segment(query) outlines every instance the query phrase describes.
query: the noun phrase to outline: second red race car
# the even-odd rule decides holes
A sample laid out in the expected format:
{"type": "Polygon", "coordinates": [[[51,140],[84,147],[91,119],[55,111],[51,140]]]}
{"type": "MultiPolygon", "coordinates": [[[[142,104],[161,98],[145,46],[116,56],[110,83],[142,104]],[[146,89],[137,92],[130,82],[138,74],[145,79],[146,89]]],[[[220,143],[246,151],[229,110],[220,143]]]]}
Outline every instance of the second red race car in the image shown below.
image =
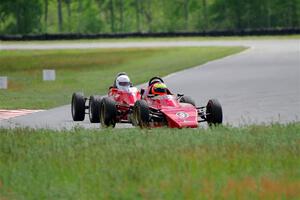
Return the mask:
{"type": "Polygon", "coordinates": [[[132,123],[132,117],[133,109],[134,105],[137,100],[141,99],[141,95],[137,88],[132,86],[129,78],[126,73],[122,72],[117,75],[113,85],[109,89],[107,96],[103,97],[97,95],[93,95],[88,98],[83,95],[83,93],[73,93],[72,98],[71,109],[72,117],[74,121],[83,121],[85,117],[85,114],[88,114],[91,123],[99,123],[100,121],[102,127],[114,127],[118,123],[132,123]]]}
{"type": "Polygon", "coordinates": [[[149,81],[147,89],[141,90],[142,95],[142,99],[136,100],[133,110],[133,124],[142,127],[140,128],[149,127],[156,127],[167,126],[171,128],[196,128],[200,122],[207,122],[210,126],[213,125],[221,124],[223,116],[222,112],[222,108],[218,100],[214,99],[209,100],[206,106],[196,107],[195,102],[189,97],[181,94],[173,95],[165,85],[163,80],[159,77],[154,77],[149,81]]]}

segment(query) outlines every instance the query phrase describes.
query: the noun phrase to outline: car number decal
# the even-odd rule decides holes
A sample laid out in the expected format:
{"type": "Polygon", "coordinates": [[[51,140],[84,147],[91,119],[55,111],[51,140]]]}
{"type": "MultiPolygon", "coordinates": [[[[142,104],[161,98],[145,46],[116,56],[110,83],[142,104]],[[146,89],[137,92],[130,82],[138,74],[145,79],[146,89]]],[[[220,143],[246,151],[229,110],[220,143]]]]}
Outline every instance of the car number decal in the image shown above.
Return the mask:
{"type": "Polygon", "coordinates": [[[176,116],[181,119],[185,119],[185,118],[189,117],[189,114],[184,112],[178,112],[177,111],[176,116]]]}

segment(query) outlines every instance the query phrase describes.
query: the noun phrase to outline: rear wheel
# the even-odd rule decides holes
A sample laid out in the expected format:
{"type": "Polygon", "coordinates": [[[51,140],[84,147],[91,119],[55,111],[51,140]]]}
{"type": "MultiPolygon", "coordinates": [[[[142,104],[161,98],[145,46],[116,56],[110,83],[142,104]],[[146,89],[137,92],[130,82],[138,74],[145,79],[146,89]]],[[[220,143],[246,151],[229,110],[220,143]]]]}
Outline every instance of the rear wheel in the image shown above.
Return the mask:
{"type": "Polygon", "coordinates": [[[150,112],[149,107],[146,101],[144,100],[137,100],[134,106],[134,123],[142,128],[144,128],[149,127],[150,117],[150,112]]]}
{"type": "Polygon", "coordinates": [[[89,105],[89,114],[90,122],[93,123],[99,123],[100,121],[100,106],[101,100],[102,100],[100,96],[90,96],[89,105]]]}
{"type": "Polygon", "coordinates": [[[101,102],[100,113],[100,118],[101,126],[104,127],[115,127],[117,114],[116,103],[114,100],[108,97],[104,97],[101,102]]]}
{"type": "Polygon", "coordinates": [[[73,93],[72,98],[71,109],[72,117],[74,121],[83,121],[85,117],[85,99],[83,94],[81,93],[73,93]]]}
{"type": "Polygon", "coordinates": [[[220,104],[218,100],[214,99],[212,99],[208,101],[206,108],[206,112],[207,116],[206,115],[207,122],[209,125],[210,126],[215,125],[222,124],[223,117],[221,104],[220,104]]]}
{"type": "Polygon", "coordinates": [[[183,103],[188,103],[194,106],[195,106],[195,102],[194,101],[191,97],[187,96],[183,96],[180,98],[180,102],[183,103]]]}

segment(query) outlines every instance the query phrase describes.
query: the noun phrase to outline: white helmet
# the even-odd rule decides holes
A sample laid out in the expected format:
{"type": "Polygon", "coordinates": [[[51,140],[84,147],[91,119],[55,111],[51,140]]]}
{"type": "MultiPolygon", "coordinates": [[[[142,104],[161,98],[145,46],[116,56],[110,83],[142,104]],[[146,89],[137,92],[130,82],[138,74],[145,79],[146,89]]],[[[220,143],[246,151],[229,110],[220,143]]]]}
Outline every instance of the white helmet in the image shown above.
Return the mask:
{"type": "Polygon", "coordinates": [[[126,91],[129,91],[130,85],[130,80],[128,76],[126,75],[121,75],[117,77],[116,81],[116,85],[118,89],[126,91]]]}

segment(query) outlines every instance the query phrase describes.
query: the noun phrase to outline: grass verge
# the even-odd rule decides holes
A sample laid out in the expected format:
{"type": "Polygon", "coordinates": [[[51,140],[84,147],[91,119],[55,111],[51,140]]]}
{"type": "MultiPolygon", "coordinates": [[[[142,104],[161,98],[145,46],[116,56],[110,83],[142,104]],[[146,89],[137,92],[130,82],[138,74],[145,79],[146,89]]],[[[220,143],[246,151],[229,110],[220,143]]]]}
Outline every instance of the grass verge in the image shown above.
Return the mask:
{"type": "Polygon", "coordinates": [[[81,129],[58,132],[47,130],[13,129],[0,129],[0,199],[283,199],[300,199],[300,123],[293,123],[286,125],[254,126],[241,128],[221,127],[209,129],[154,129],[150,130],[128,129],[85,130],[81,129]]]}
{"type": "Polygon", "coordinates": [[[72,92],[77,91],[83,91],[86,95],[95,94],[104,94],[112,83],[117,72],[126,71],[130,76],[134,84],[142,83],[147,81],[154,75],[163,76],[181,70],[203,64],[209,61],[240,52],[246,48],[241,47],[189,47],[185,48],[172,48],[126,49],[99,49],[65,50],[25,51],[0,51],[0,76],[9,76],[8,90],[0,90],[0,108],[12,109],[17,108],[44,109],[69,103],[72,92]],[[42,70],[47,68],[56,69],[57,80],[55,82],[49,81],[48,82],[42,81],[42,70]]]}

